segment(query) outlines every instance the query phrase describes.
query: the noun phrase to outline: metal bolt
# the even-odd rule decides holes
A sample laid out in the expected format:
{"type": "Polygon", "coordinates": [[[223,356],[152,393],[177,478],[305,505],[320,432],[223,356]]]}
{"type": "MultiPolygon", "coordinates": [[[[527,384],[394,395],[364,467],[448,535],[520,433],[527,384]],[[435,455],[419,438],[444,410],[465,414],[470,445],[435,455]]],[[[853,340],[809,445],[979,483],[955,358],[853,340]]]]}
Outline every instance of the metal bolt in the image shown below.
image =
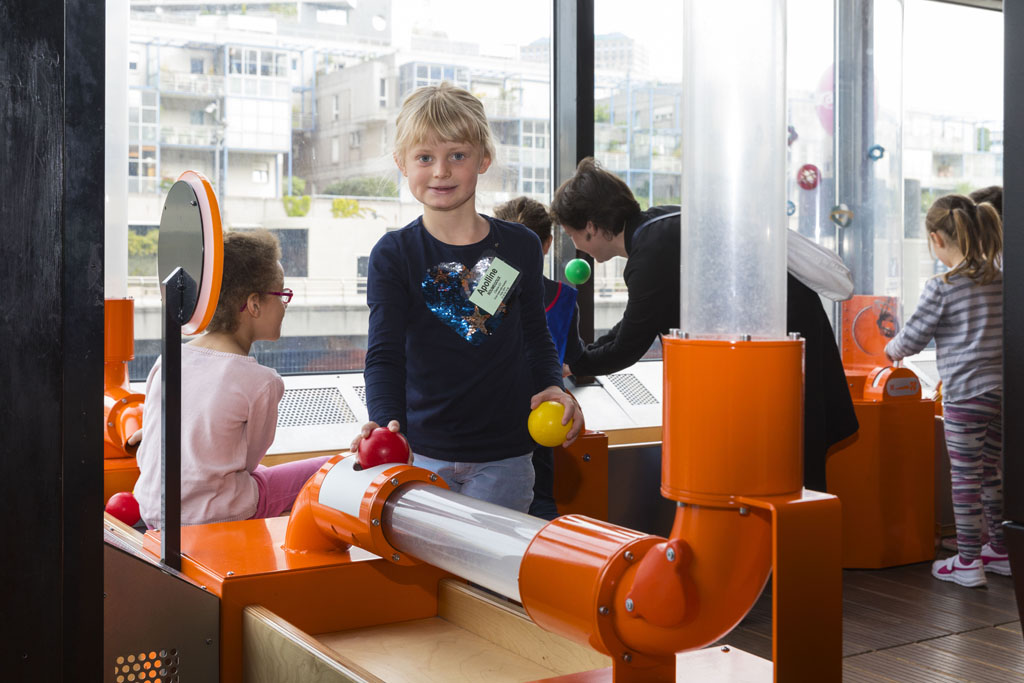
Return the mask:
{"type": "Polygon", "coordinates": [[[226,574],[228,576],[233,576],[234,574],[234,572],[232,571],[227,571],[226,574]]]}
{"type": "Polygon", "coordinates": [[[625,607],[627,611],[632,612],[634,609],[634,603],[632,599],[628,598],[627,598],[625,602],[625,607]]]}
{"type": "Polygon", "coordinates": [[[397,486],[399,484],[399,480],[397,477],[393,477],[390,481],[390,482],[393,486],[397,486]]]}
{"type": "Polygon", "coordinates": [[[681,335],[681,329],[677,328],[670,328],[668,336],[672,338],[679,338],[681,335]]]}
{"type": "Polygon", "coordinates": [[[666,550],[666,557],[669,562],[674,562],[676,558],[676,555],[673,549],[671,547],[666,550]]]}
{"type": "Polygon", "coordinates": [[[120,402],[123,404],[127,403],[128,401],[128,399],[126,398],[122,398],[120,402]]]}
{"type": "Polygon", "coordinates": [[[400,561],[400,556],[398,553],[394,553],[392,556],[392,560],[396,562],[400,561]]]}
{"type": "Polygon", "coordinates": [[[433,473],[432,473],[429,478],[431,482],[436,482],[438,478],[438,475],[433,473]]]}
{"type": "Polygon", "coordinates": [[[632,659],[631,655],[628,652],[623,654],[622,658],[625,663],[631,663],[632,659]]]}
{"type": "Polygon", "coordinates": [[[212,645],[213,641],[213,639],[208,637],[208,638],[205,639],[205,643],[208,645],[212,645]]]}
{"type": "Polygon", "coordinates": [[[800,340],[801,336],[799,332],[789,332],[788,336],[790,340],[800,340]]]}
{"type": "Polygon", "coordinates": [[[372,525],[375,526],[380,526],[380,520],[378,519],[373,519],[372,521],[372,525]]]}
{"type": "Polygon", "coordinates": [[[625,559],[628,561],[633,561],[634,557],[633,553],[632,552],[627,550],[624,555],[625,559]]]}
{"type": "Polygon", "coordinates": [[[600,606],[598,610],[599,614],[604,615],[608,615],[610,611],[608,607],[603,605],[601,606],[600,606]]]}
{"type": "Polygon", "coordinates": [[[750,342],[752,338],[750,334],[741,334],[740,337],[740,341],[745,342],[750,342]]]}
{"type": "Polygon", "coordinates": [[[683,502],[677,502],[677,507],[681,508],[685,508],[687,505],[687,503],[683,502]]]}
{"type": "Polygon", "coordinates": [[[197,201],[195,200],[190,200],[190,204],[193,206],[197,206],[197,201]]]}
{"type": "Polygon", "coordinates": [[[109,427],[111,427],[115,424],[112,422],[108,422],[107,425],[109,427]]]}
{"type": "Polygon", "coordinates": [[[205,585],[201,585],[200,588],[201,590],[205,591],[207,590],[207,586],[205,585]]]}
{"type": "Polygon", "coordinates": [[[741,516],[745,516],[749,515],[749,509],[746,507],[740,507],[739,509],[739,513],[741,516]]]}
{"type": "Polygon", "coordinates": [[[583,459],[584,462],[589,462],[591,459],[591,455],[589,454],[584,454],[583,459]]]}
{"type": "Polygon", "coordinates": [[[730,648],[727,646],[722,646],[721,649],[722,652],[726,653],[730,652],[730,648]]]}

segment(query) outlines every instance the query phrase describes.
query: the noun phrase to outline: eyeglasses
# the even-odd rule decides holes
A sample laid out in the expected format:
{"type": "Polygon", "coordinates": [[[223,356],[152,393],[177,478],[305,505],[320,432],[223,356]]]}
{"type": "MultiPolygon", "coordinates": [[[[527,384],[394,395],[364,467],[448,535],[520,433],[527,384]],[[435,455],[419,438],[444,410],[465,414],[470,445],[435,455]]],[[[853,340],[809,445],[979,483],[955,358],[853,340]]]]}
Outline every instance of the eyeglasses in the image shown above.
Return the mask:
{"type": "MultiPolygon", "coordinates": [[[[281,291],[277,292],[272,291],[260,292],[255,293],[278,296],[282,298],[282,302],[286,305],[290,302],[294,294],[293,290],[289,288],[285,288],[281,291]]],[[[245,311],[247,307],[247,302],[239,309],[239,313],[245,311]]]]}

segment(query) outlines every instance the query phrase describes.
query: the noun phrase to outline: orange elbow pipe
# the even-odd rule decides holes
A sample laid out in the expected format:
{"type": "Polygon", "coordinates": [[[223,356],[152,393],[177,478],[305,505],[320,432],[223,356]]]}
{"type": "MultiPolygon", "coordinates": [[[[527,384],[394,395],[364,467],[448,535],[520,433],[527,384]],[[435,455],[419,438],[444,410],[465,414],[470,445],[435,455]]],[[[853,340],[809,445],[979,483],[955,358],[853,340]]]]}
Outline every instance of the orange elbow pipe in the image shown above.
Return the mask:
{"type": "Polygon", "coordinates": [[[636,666],[651,665],[680,651],[703,647],[721,638],[742,620],[762,592],[770,572],[772,529],[770,515],[767,511],[685,505],[679,506],[670,539],[664,539],[573,514],[558,518],[542,529],[527,549],[520,570],[520,587],[525,610],[538,625],[618,659],[626,658],[636,666]]]}
{"type": "Polygon", "coordinates": [[[631,600],[633,610],[616,610],[615,628],[625,645],[647,654],[667,656],[676,652],[704,647],[726,635],[743,619],[760,596],[771,570],[772,523],[769,511],[685,505],[678,508],[669,541],[658,546],[624,576],[616,591],[616,604],[626,605],[631,600]],[[674,599],[665,586],[678,586],[679,598],[674,599]],[[666,557],[670,548],[675,556],[671,562],[666,557]]]}

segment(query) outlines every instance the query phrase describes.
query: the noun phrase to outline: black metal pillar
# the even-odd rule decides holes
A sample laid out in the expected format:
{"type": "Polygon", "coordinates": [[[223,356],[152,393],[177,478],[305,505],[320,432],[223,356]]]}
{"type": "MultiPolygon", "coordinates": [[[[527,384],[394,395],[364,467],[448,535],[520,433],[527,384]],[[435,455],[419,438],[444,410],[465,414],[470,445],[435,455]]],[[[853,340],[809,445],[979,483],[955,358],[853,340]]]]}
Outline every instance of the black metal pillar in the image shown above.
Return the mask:
{"type": "MultiPolygon", "coordinates": [[[[553,157],[552,183],[555,188],[572,176],[579,161],[594,154],[594,0],[554,0],[553,17],[552,66],[553,96],[553,157]]],[[[585,342],[594,340],[594,288],[592,278],[579,287],[580,333],[585,342]]],[[[554,279],[564,280],[564,266],[570,260],[578,257],[585,258],[593,265],[592,258],[576,250],[569,238],[559,229],[554,240],[553,258],[555,269],[554,279]]]]}
{"type": "Polygon", "coordinates": [[[0,496],[6,513],[0,516],[0,535],[4,544],[0,670],[4,680],[100,680],[102,676],[102,543],[103,295],[105,2],[101,0],[0,0],[0,222],[0,318],[0,345],[5,359],[0,365],[0,496]]]}
{"type": "Polygon", "coordinates": [[[1024,446],[1024,423],[1015,419],[1024,409],[1024,359],[1019,350],[1024,347],[1024,237],[1015,228],[1024,221],[1024,116],[1024,44],[1018,37],[1024,29],[1024,6],[1019,2],[1004,2],[1003,7],[1004,31],[1004,223],[1010,227],[1004,233],[1004,441],[1004,510],[1006,538],[1012,566],[1019,614],[1024,618],[1024,464],[1020,452],[1024,446]]]}

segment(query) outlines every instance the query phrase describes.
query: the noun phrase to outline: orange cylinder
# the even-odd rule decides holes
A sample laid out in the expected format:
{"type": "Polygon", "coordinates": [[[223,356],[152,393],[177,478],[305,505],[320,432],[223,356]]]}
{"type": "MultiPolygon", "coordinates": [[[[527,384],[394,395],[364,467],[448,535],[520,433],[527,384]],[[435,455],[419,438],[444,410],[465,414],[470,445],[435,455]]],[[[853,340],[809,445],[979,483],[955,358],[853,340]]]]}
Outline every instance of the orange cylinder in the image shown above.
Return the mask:
{"type": "Polygon", "coordinates": [[[663,337],[664,376],[662,494],[676,501],[688,501],[690,494],[713,497],[782,495],[802,489],[803,389],[803,341],[798,339],[761,341],[727,341],[663,337]]]}
{"type": "Polygon", "coordinates": [[[104,316],[105,327],[104,334],[104,361],[109,363],[117,361],[126,362],[134,359],[134,299],[105,299],[104,316]]]}
{"type": "Polygon", "coordinates": [[[111,459],[133,457],[138,445],[128,446],[126,440],[142,426],[142,413],[144,395],[131,392],[127,363],[134,358],[134,301],[130,299],[105,299],[104,374],[104,459],[111,459]]]}
{"type": "Polygon", "coordinates": [[[541,627],[619,659],[628,650],[615,631],[613,619],[615,591],[626,571],[644,555],[647,549],[664,539],[579,515],[565,515],[557,518],[542,529],[531,542],[521,563],[519,582],[523,605],[531,619],[541,627]]]}

